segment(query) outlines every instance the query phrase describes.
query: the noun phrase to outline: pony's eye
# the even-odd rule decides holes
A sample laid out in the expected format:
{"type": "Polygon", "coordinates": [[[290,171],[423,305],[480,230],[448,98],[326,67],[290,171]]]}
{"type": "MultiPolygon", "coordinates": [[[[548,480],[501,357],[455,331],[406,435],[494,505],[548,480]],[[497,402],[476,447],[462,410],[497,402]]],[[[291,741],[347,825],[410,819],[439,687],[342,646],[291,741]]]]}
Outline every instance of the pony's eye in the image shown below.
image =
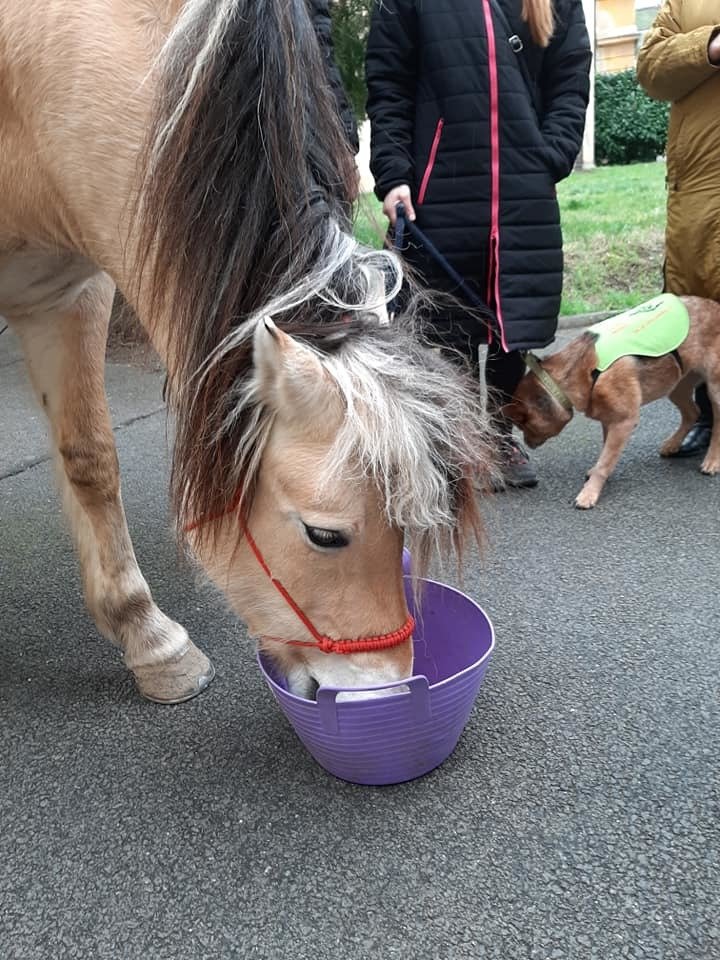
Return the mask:
{"type": "Polygon", "coordinates": [[[349,541],[346,535],[337,530],[326,529],[312,526],[304,525],[307,536],[311,543],[318,547],[335,549],[344,547],[348,545],[349,541]]]}

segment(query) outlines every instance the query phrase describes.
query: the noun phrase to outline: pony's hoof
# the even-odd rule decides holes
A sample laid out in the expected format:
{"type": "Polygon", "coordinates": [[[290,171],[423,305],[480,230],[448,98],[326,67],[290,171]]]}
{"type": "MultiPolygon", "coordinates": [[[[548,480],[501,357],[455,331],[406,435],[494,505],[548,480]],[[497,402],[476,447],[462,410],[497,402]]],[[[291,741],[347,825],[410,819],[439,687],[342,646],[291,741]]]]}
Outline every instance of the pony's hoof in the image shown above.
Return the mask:
{"type": "Polygon", "coordinates": [[[136,667],[133,671],[140,694],[149,701],[164,704],[177,704],[193,698],[201,693],[212,681],[215,675],[215,671],[211,661],[190,641],[189,645],[183,654],[173,659],[150,665],[136,667]]]}

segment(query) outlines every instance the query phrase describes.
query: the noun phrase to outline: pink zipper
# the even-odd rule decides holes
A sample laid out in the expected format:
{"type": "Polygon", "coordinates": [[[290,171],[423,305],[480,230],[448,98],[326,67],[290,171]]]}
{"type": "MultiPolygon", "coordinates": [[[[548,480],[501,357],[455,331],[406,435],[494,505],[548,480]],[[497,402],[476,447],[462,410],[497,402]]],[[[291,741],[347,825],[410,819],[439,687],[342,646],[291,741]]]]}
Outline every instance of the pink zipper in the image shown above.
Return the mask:
{"type": "Polygon", "coordinates": [[[444,119],[440,118],[437,124],[436,129],[427,164],[421,183],[420,189],[417,200],[417,205],[423,204],[428,184],[435,162],[444,123],[444,119]]]}
{"type": "MultiPolygon", "coordinates": [[[[504,328],[501,303],[499,272],[500,222],[500,174],[499,109],[497,54],[495,34],[491,11],[490,0],[482,0],[488,44],[488,59],[490,90],[491,175],[491,217],[489,243],[487,304],[494,307],[500,333],[501,345],[504,351],[508,352],[504,328]]],[[[488,326],[488,343],[492,342],[492,331],[488,326]]]]}

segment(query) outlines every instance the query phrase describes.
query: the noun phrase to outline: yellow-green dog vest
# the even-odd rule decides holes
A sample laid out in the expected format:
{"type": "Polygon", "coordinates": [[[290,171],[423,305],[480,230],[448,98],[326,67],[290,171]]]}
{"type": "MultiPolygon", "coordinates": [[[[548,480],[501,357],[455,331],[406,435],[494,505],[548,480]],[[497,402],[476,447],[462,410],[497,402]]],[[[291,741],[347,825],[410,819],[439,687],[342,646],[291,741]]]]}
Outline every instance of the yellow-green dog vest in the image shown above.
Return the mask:
{"type": "Polygon", "coordinates": [[[672,352],[685,340],[689,331],[689,314],[683,302],[674,294],[663,294],[618,315],[591,326],[588,331],[596,336],[595,347],[597,358],[597,369],[602,372],[618,359],[625,356],[659,357],[672,352]]]}

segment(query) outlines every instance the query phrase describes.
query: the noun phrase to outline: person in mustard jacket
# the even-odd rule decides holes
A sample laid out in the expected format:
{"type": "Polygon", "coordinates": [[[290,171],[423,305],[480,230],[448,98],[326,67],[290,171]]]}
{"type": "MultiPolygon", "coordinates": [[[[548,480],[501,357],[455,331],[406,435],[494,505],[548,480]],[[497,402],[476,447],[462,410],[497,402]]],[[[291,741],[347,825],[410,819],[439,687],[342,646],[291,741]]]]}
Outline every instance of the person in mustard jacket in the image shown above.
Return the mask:
{"type": "MultiPolygon", "coordinates": [[[[644,40],[638,55],[637,74],[639,83],[652,98],[671,102],[667,149],[667,219],[665,245],[665,290],[670,293],[697,295],[720,301],[720,3],[716,0],[665,0],[644,40]]],[[[685,439],[676,456],[693,456],[704,452],[709,445],[713,418],[712,405],[704,383],[696,390],[695,399],[699,409],[699,419],[685,439]]]]}

